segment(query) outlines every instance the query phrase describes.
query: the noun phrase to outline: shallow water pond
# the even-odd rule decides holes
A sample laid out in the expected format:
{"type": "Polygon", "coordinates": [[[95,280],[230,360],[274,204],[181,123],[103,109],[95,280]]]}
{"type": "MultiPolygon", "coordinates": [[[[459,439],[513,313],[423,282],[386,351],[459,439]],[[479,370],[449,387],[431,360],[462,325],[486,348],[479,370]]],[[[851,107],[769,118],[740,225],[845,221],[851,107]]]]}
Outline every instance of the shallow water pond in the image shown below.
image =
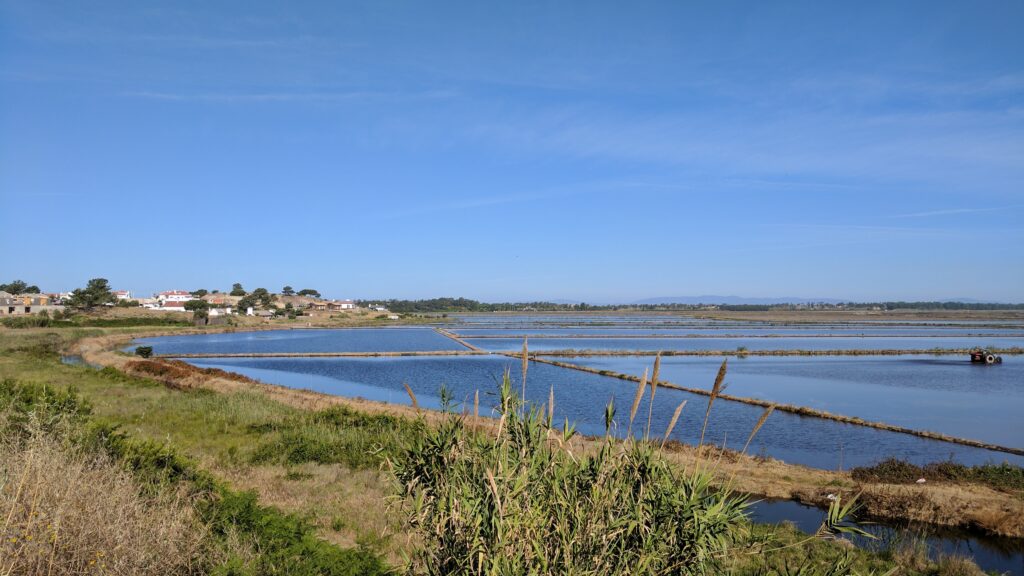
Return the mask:
{"type": "MultiPolygon", "coordinates": [[[[897,550],[904,546],[924,545],[930,558],[936,560],[942,556],[957,555],[972,558],[978,566],[987,572],[995,572],[1001,574],[1024,575],[1024,540],[977,535],[960,530],[921,526],[909,528],[896,527],[881,523],[861,524],[861,527],[874,535],[876,540],[859,537],[849,538],[859,547],[876,551],[897,550]]],[[[826,512],[817,508],[790,501],[758,501],[751,506],[751,520],[758,523],[773,524],[788,522],[805,532],[813,534],[821,524],[826,512]]]]}
{"type": "MultiPolygon", "coordinates": [[[[730,358],[726,381],[728,394],[810,407],[835,413],[1014,447],[1024,447],[1024,357],[1008,356],[1000,365],[978,365],[958,356],[909,355],[905,356],[809,357],[762,357],[730,358]]],[[[661,368],[662,379],[687,387],[710,389],[722,359],[717,357],[663,357],[661,368]]],[[[558,359],[570,363],[639,376],[652,365],[652,357],[574,357],[558,359]]]]}
{"type": "Polygon", "coordinates": [[[222,353],[228,354],[245,353],[364,352],[385,351],[389,352],[466,350],[464,346],[430,328],[358,328],[354,329],[313,329],[279,330],[154,337],[136,340],[130,348],[139,345],[152,346],[155,354],[222,353]]]}
{"type": "MultiPolygon", "coordinates": [[[[332,394],[409,404],[403,385],[408,382],[423,407],[436,408],[440,406],[439,391],[442,384],[450,390],[456,402],[471,410],[474,392],[480,391],[481,415],[491,415],[497,400],[497,386],[505,369],[510,369],[519,390],[519,361],[510,358],[469,356],[457,357],[347,358],[231,358],[190,360],[194,365],[232,370],[268,382],[332,394]]],[[[805,465],[829,469],[873,463],[890,455],[921,463],[953,457],[968,464],[1008,461],[1024,465],[1024,458],[901,434],[778,412],[771,417],[751,445],[751,452],[805,465]]],[[[618,379],[531,362],[527,385],[527,399],[537,404],[547,402],[549,387],[554,389],[556,420],[574,422],[581,433],[596,435],[604,433],[603,410],[610,398],[617,408],[616,434],[624,434],[636,385],[618,379]]],[[[693,443],[698,439],[707,397],[664,388],[658,390],[652,407],[646,398],[633,429],[641,433],[650,409],[652,434],[661,436],[676,406],[685,399],[689,403],[671,437],[679,441],[693,443]]],[[[740,449],[763,409],[739,403],[722,401],[714,403],[706,441],[740,449]]]]}
{"type": "MultiPolygon", "coordinates": [[[[678,351],[698,351],[702,350],[723,351],[736,350],[742,347],[751,351],[790,350],[877,350],[896,349],[907,350],[954,349],[968,349],[976,346],[1001,348],[1024,347],[1024,337],[959,337],[840,337],[818,338],[813,337],[741,338],[553,338],[534,339],[528,342],[531,351],[536,352],[559,350],[602,350],[647,351],[669,350],[678,351]]],[[[467,342],[487,351],[514,351],[522,348],[522,338],[464,338],[467,342]]]]}

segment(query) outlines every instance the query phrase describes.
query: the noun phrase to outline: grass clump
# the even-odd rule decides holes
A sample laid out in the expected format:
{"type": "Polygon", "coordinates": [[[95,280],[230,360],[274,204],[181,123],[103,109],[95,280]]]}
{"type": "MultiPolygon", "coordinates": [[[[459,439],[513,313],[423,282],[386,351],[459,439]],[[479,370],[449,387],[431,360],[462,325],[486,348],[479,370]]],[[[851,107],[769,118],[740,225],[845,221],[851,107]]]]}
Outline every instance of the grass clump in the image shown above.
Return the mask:
{"type": "Polygon", "coordinates": [[[182,491],[170,486],[144,486],[114,458],[102,451],[90,450],[83,445],[83,428],[92,410],[74,391],[63,391],[41,384],[21,384],[7,378],[0,385],[0,518],[4,519],[0,533],[0,574],[109,574],[114,575],[159,574],[187,575],[204,573],[208,563],[219,556],[219,551],[206,545],[207,531],[182,491]]]}
{"type": "Polygon", "coordinates": [[[0,318],[0,325],[14,329],[39,328],[64,328],[97,327],[107,328],[156,326],[165,327],[171,326],[178,327],[187,327],[191,326],[190,322],[174,318],[169,318],[154,314],[150,316],[110,318],[105,318],[86,315],[73,315],[69,317],[54,318],[42,313],[37,315],[12,316],[0,318]]]}
{"type": "Polygon", "coordinates": [[[1024,492],[1024,468],[1007,463],[969,466],[949,460],[920,466],[901,459],[890,458],[871,466],[853,468],[850,472],[853,479],[862,482],[877,482],[899,484],[913,484],[923,478],[927,482],[968,483],[982,484],[1005,492],[1024,492]]]}
{"type": "Polygon", "coordinates": [[[609,437],[596,453],[575,455],[566,446],[573,432],[567,427],[557,432],[540,409],[526,409],[513,393],[507,374],[502,388],[498,435],[474,432],[462,418],[453,415],[440,426],[425,431],[412,446],[390,461],[408,514],[408,525],[424,542],[411,559],[410,574],[719,574],[734,544],[743,541],[745,499],[711,487],[711,476],[701,472],[682,472],[669,465],[650,442],[616,442],[609,437]]]}
{"type": "Polygon", "coordinates": [[[423,423],[388,415],[363,413],[344,406],[337,406],[312,413],[297,414],[276,424],[255,424],[250,428],[267,436],[252,454],[251,461],[258,464],[271,463],[294,465],[312,462],[320,464],[340,463],[355,469],[377,467],[388,457],[396,455],[412,443],[414,437],[422,433],[424,427],[423,423]]]}
{"type": "Polygon", "coordinates": [[[22,383],[9,379],[0,382],[0,449],[4,450],[0,478],[18,478],[18,482],[0,482],[0,510],[5,518],[21,519],[20,524],[5,523],[0,553],[0,573],[214,574],[227,575],[387,575],[388,569],[376,553],[364,547],[341,549],[317,538],[314,526],[303,518],[260,504],[254,491],[234,491],[165,444],[134,439],[113,425],[91,419],[90,409],[73,391],[59,392],[47,386],[22,383]],[[77,532],[56,532],[54,518],[40,525],[40,503],[47,504],[46,513],[60,514],[65,527],[79,527],[77,532]],[[50,570],[50,561],[64,562],[50,570]],[[12,529],[25,537],[10,536],[12,529]],[[67,552],[57,546],[65,541],[67,552]]]}

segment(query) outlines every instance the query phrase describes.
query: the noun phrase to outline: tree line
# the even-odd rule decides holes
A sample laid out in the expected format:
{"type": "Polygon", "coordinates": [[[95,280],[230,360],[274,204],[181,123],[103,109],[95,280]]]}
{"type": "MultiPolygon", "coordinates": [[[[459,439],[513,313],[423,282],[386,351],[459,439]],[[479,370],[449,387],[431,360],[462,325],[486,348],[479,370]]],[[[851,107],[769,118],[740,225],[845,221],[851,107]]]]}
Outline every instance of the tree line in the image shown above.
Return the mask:
{"type": "Polygon", "coordinates": [[[704,304],[612,304],[596,305],[584,303],[524,302],[511,302],[489,303],[461,297],[442,297],[438,298],[414,300],[400,299],[376,300],[358,300],[357,305],[364,307],[382,305],[397,313],[543,311],[548,312],[592,311],[689,311],[705,309],[710,306],[727,311],[779,311],[811,308],[821,310],[865,309],[898,310],[958,310],[973,311],[996,310],[1024,310],[1024,304],[974,303],[947,301],[934,301],[906,302],[902,301],[882,302],[811,303],[805,304],[718,304],[709,302],[704,304]]]}

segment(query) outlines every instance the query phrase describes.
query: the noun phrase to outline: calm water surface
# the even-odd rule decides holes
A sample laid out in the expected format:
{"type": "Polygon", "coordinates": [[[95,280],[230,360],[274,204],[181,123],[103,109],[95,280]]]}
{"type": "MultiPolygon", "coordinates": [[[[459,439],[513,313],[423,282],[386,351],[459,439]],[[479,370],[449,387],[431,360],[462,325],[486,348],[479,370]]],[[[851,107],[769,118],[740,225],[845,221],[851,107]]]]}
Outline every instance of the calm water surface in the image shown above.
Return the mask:
{"type": "Polygon", "coordinates": [[[429,328],[361,328],[357,329],[335,329],[281,330],[194,335],[169,336],[139,339],[130,347],[141,345],[152,346],[155,354],[222,353],[262,353],[420,351],[465,350],[463,346],[429,328]]]}
{"type": "MultiPolygon", "coordinates": [[[[977,365],[962,357],[910,355],[905,356],[819,357],[760,357],[730,358],[726,381],[728,394],[812,407],[831,412],[1014,447],[1024,447],[1024,357],[1007,356],[1001,365],[977,365]]],[[[663,357],[660,376],[667,381],[694,388],[711,388],[722,359],[702,357],[663,357]]],[[[651,357],[575,357],[560,359],[571,363],[635,375],[652,365],[651,357]]]]}
{"type": "Polygon", "coordinates": [[[1020,329],[980,327],[973,328],[931,327],[834,327],[817,325],[802,327],[756,327],[742,326],[728,327],[722,326],[710,327],[700,326],[681,328],[626,326],[591,328],[556,327],[488,328],[453,328],[453,332],[463,337],[474,337],[478,336],[520,338],[527,336],[540,336],[548,338],[559,336],[567,338],[591,336],[604,337],[614,336],[629,337],[644,337],[652,335],[675,336],[703,335],[708,336],[742,336],[765,337],[782,335],[795,336],[885,336],[892,337],[923,336],[939,338],[957,336],[1011,336],[1024,339],[1024,333],[1020,329]]]}
{"type": "MultiPolygon", "coordinates": [[[[490,414],[495,404],[497,384],[507,367],[518,381],[518,361],[506,358],[468,356],[462,357],[352,358],[266,358],[192,359],[193,365],[226,369],[285,386],[310,389],[331,394],[409,404],[402,385],[408,383],[424,407],[439,407],[439,386],[446,385],[458,401],[471,405],[475,390],[481,393],[481,414],[490,414]]],[[[901,434],[777,412],[769,419],[753,443],[751,451],[795,463],[829,469],[872,463],[890,455],[921,463],[953,457],[968,464],[1008,461],[1024,465],[1024,458],[901,434]]],[[[603,434],[603,408],[613,398],[619,412],[617,433],[624,433],[625,421],[636,385],[616,379],[532,362],[527,387],[527,399],[538,404],[547,401],[549,387],[554,387],[556,418],[576,423],[580,432],[587,434],[603,434]]],[[[675,407],[685,399],[689,403],[672,436],[679,441],[695,443],[699,435],[706,397],[663,388],[657,392],[652,411],[652,430],[662,434],[675,407]]],[[[758,407],[721,400],[714,405],[707,441],[737,449],[741,448],[762,410],[758,407]]]]}
{"type": "MultiPolygon", "coordinates": [[[[952,529],[937,529],[933,527],[897,528],[881,524],[865,524],[860,526],[875,535],[878,539],[850,538],[859,547],[879,551],[895,548],[923,539],[927,545],[929,557],[936,559],[944,555],[957,555],[970,557],[984,570],[1001,574],[1024,575],[1024,540],[983,536],[952,529]]],[[[752,506],[751,518],[754,522],[776,524],[788,521],[804,532],[814,533],[822,523],[826,511],[791,501],[760,501],[752,506]]]]}
{"type": "MultiPolygon", "coordinates": [[[[896,349],[925,350],[937,348],[963,349],[978,346],[1003,348],[1024,347],[1024,338],[1000,337],[943,337],[939,338],[919,337],[894,338],[890,337],[863,337],[807,338],[791,337],[769,338],[709,338],[550,338],[536,339],[529,342],[530,350],[537,352],[556,350],[610,350],[641,351],[676,350],[735,350],[741,346],[749,350],[841,350],[858,349],[873,350],[896,349]]],[[[466,341],[482,349],[492,351],[507,351],[522,349],[522,338],[465,338],[466,341]]]]}

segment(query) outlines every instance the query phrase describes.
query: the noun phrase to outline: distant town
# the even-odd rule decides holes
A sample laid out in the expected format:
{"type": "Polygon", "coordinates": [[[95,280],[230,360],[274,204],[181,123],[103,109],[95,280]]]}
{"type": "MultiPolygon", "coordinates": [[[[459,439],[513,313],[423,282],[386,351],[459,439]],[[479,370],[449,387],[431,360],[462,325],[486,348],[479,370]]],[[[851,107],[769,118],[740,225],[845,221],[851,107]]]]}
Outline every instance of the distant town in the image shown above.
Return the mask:
{"type": "MultiPolygon", "coordinates": [[[[233,315],[241,315],[267,318],[308,316],[315,317],[360,309],[383,313],[389,312],[386,306],[370,302],[357,303],[350,299],[330,299],[322,297],[319,291],[312,289],[295,290],[288,285],[276,294],[261,287],[247,292],[240,284],[235,283],[230,291],[200,289],[192,291],[176,289],[158,292],[148,296],[141,296],[124,289],[111,290],[105,278],[90,279],[86,288],[68,292],[47,293],[34,286],[19,280],[0,285],[0,316],[14,316],[63,314],[67,308],[86,309],[101,307],[133,308],[154,313],[192,312],[195,316],[206,319],[211,323],[217,323],[216,319],[233,315]]],[[[398,314],[387,317],[398,319],[398,314]]]]}
{"type": "Polygon", "coordinates": [[[44,316],[58,318],[66,313],[107,308],[135,309],[143,313],[192,313],[192,318],[202,324],[218,324],[233,316],[246,316],[266,319],[327,318],[353,312],[374,313],[383,319],[398,320],[404,316],[453,312],[509,312],[694,311],[752,312],[765,311],[858,311],[881,312],[900,310],[936,310],[955,311],[1022,310],[1024,305],[959,301],[824,302],[726,303],[709,301],[705,302],[674,302],[668,301],[594,305],[583,302],[546,302],[488,303],[465,298],[439,298],[415,300],[362,300],[326,298],[316,289],[285,286],[277,293],[263,288],[245,289],[241,283],[234,283],[230,290],[165,290],[145,297],[126,289],[112,289],[106,278],[90,279],[86,287],[68,292],[46,292],[21,280],[0,285],[0,316],[44,316]]]}

